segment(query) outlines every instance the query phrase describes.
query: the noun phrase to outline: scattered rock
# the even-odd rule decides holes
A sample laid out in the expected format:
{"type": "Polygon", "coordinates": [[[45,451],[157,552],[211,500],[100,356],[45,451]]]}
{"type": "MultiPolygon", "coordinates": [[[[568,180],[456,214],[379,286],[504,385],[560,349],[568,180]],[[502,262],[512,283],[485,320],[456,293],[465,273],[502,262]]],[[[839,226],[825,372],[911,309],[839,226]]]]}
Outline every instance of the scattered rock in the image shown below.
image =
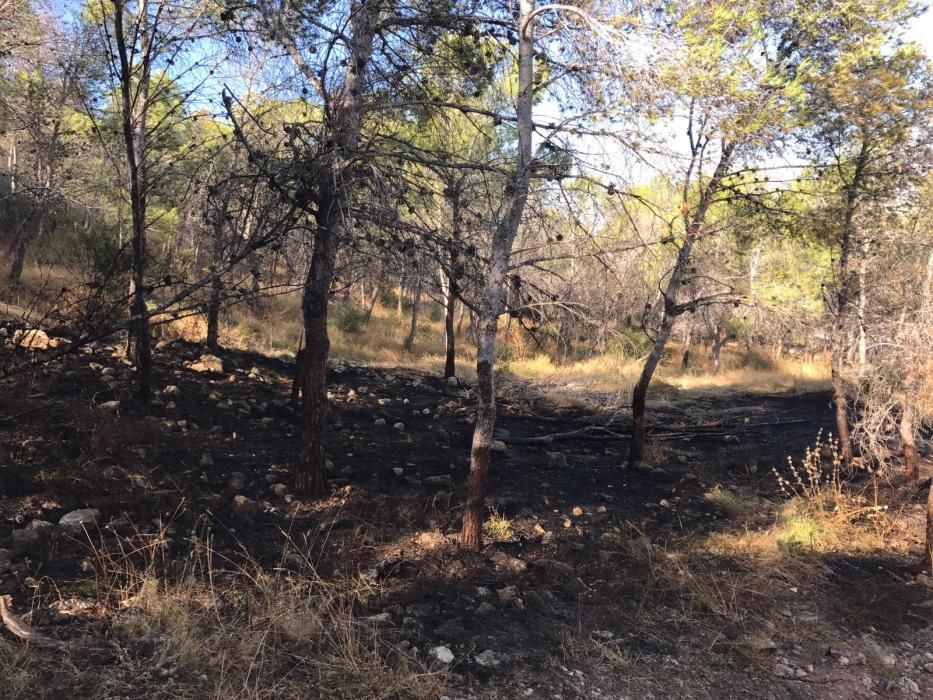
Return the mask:
{"type": "Polygon", "coordinates": [[[51,340],[45,331],[38,329],[17,330],[13,336],[13,344],[28,350],[44,350],[49,348],[51,344],[51,340]]]}
{"type": "Polygon", "coordinates": [[[908,677],[904,676],[899,679],[896,685],[905,692],[912,694],[920,694],[920,688],[918,683],[908,677]]]}
{"type": "Polygon", "coordinates": [[[377,427],[382,427],[386,425],[386,420],[383,418],[379,418],[374,421],[374,425],[377,427]]]}
{"type": "Polygon", "coordinates": [[[454,659],[454,654],[447,646],[435,646],[430,651],[430,655],[443,664],[450,664],[454,659]]]}
{"type": "Polygon", "coordinates": [[[11,546],[16,553],[37,556],[42,542],[42,536],[38,531],[30,529],[19,529],[12,532],[11,541],[11,546]]]}
{"type": "Polygon", "coordinates": [[[933,590],[933,577],[925,573],[920,573],[915,577],[915,581],[919,584],[929,589],[933,590]]]}
{"type": "Polygon", "coordinates": [[[503,453],[508,452],[508,446],[504,441],[500,440],[493,440],[491,446],[491,450],[495,452],[503,453]]]}
{"type": "Polygon", "coordinates": [[[777,663],[774,668],[774,674],[781,678],[794,678],[796,675],[794,669],[787,665],[782,663],[777,663]]]}
{"type": "Polygon", "coordinates": [[[398,422],[393,425],[394,429],[398,431],[404,431],[405,429],[405,424],[402,422],[398,422]]]}
{"type": "Polygon", "coordinates": [[[490,615],[496,612],[498,610],[493,605],[486,601],[485,601],[475,608],[474,613],[480,616],[490,615]]]}
{"type": "Polygon", "coordinates": [[[13,552],[11,550],[0,548],[0,574],[4,573],[10,569],[12,565],[13,552]]]}
{"type": "Polygon", "coordinates": [[[180,395],[181,391],[177,385],[169,385],[164,388],[163,392],[165,395],[169,395],[173,396],[180,395]]]}
{"type": "Polygon", "coordinates": [[[60,518],[58,525],[66,529],[81,531],[82,528],[86,528],[97,523],[100,516],[100,511],[92,508],[73,510],[60,518]]]}
{"type": "Polygon", "coordinates": [[[488,668],[497,668],[504,662],[504,658],[489,648],[481,653],[475,656],[475,662],[481,666],[488,668]]]}
{"type": "Polygon", "coordinates": [[[574,517],[579,517],[583,516],[584,512],[582,508],[579,506],[574,506],[571,512],[574,517]]]}
{"type": "Polygon", "coordinates": [[[507,607],[520,598],[520,592],[517,587],[513,585],[497,590],[497,597],[501,605],[507,607]]]}
{"type": "Polygon", "coordinates": [[[272,485],[272,490],[275,496],[282,498],[287,494],[288,488],[286,484],[280,483],[276,483],[272,485]]]}
{"type": "Polygon", "coordinates": [[[258,511],[258,506],[256,502],[243,495],[237,495],[233,498],[232,507],[232,512],[235,518],[252,525],[255,520],[256,515],[258,511]]]}
{"type": "Polygon", "coordinates": [[[647,473],[651,473],[654,472],[655,468],[654,466],[646,462],[642,461],[638,461],[634,463],[633,468],[636,471],[647,473]]]}
{"type": "Polygon", "coordinates": [[[202,354],[198,360],[188,367],[193,371],[201,373],[209,373],[220,374],[224,372],[224,368],[222,360],[218,357],[210,354],[202,354]]]}
{"type": "Polygon", "coordinates": [[[376,626],[384,626],[392,624],[392,615],[388,612],[377,613],[366,618],[368,622],[376,626]]]}
{"type": "Polygon", "coordinates": [[[459,386],[459,380],[455,376],[447,377],[446,383],[448,387],[455,388],[459,386]]]}
{"type": "Polygon", "coordinates": [[[527,568],[527,563],[519,558],[511,556],[500,550],[493,550],[489,557],[491,562],[498,568],[517,573],[523,573],[527,568]]]}
{"type": "Polygon", "coordinates": [[[545,466],[549,468],[566,468],[568,463],[566,455],[561,452],[545,452],[545,466]]]}
{"type": "Polygon", "coordinates": [[[120,400],[112,400],[110,401],[103,402],[97,405],[101,410],[110,411],[115,411],[119,409],[121,404],[120,400]]]}

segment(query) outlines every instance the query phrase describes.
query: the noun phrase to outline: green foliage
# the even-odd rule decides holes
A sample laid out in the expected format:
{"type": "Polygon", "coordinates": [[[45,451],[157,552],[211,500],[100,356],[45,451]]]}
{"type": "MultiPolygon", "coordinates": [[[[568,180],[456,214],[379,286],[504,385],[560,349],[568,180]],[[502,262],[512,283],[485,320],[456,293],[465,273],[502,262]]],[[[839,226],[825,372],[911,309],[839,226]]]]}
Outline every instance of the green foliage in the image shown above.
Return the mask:
{"type": "Polygon", "coordinates": [[[335,323],[338,329],[346,333],[354,334],[358,333],[363,329],[365,316],[363,311],[353,304],[344,304],[339,309],[335,318],[335,323]]]}

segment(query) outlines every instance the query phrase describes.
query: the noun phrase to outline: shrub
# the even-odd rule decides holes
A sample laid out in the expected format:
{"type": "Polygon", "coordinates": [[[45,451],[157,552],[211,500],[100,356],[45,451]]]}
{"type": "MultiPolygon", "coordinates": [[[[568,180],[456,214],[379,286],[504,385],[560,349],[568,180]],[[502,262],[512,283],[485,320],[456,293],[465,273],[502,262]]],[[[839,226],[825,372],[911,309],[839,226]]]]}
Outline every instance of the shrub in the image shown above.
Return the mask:
{"type": "Polygon", "coordinates": [[[335,323],[338,329],[346,333],[356,334],[361,331],[364,325],[365,317],[364,313],[357,306],[350,304],[345,304],[339,309],[335,319],[335,323]]]}

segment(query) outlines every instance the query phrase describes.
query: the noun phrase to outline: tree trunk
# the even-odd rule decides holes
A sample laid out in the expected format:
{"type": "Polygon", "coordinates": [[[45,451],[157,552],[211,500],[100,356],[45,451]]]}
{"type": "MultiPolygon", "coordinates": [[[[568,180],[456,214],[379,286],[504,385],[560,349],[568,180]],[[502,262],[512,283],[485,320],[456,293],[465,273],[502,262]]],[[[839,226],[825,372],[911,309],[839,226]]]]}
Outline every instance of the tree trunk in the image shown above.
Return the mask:
{"type": "Polygon", "coordinates": [[[11,263],[9,275],[9,284],[11,291],[18,292],[21,286],[26,250],[28,241],[32,237],[37,237],[41,234],[42,220],[41,214],[35,214],[35,223],[37,230],[31,237],[30,228],[31,221],[23,222],[23,225],[18,228],[13,241],[10,247],[11,253],[11,263]]]}
{"type": "Polygon", "coordinates": [[[146,123],[152,58],[148,22],[148,2],[141,2],[136,33],[140,41],[138,79],[131,63],[131,52],[127,46],[124,31],[124,0],[115,0],[113,30],[119,61],[123,137],[129,171],[130,199],[132,214],[132,261],[129,289],[131,322],[127,340],[127,353],[137,368],[138,392],[141,399],[147,402],[151,395],[152,366],[150,321],[148,314],[145,280],[146,268],[147,158],[147,127],[146,123]]]}
{"type": "Polygon", "coordinates": [[[314,246],[310,267],[304,285],[302,308],[305,338],[305,382],[302,400],[303,413],[301,441],[296,469],[296,485],[299,495],[306,498],[323,496],[327,492],[325,441],[327,404],[326,387],[326,366],[329,350],[329,338],[327,325],[329,292],[333,281],[339,242],[349,236],[348,182],[358,149],[365,87],[365,72],[371,56],[379,3],[365,1],[353,10],[350,21],[353,31],[349,42],[350,55],[341,90],[332,103],[332,151],[327,154],[317,176],[314,246]]]}
{"type": "Polygon", "coordinates": [[[683,343],[683,351],[681,361],[681,367],[682,371],[686,371],[689,369],[690,357],[690,351],[692,339],[693,325],[692,321],[685,325],[683,343]]]}
{"type": "Polygon", "coordinates": [[[206,347],[213,352],[219,350],[219,322],[223,285],[219,277],[215,277],[212,282],[210,298],[208,303],[207,318],[206,347]]]}
{"type": "Polygon", "coordinates": [[[366,309],[363,321],[364,326],[369,323],[373,314],[375,306],[381,294],[381,289],[378,284],[374,284],[366,309]]]}
{"type": "Polygon", "coordinates": [[[919,480],[919,458],[914,435],[915,424],[914,417],[914,410],[909,398],[905,398],[899,423],[899,430],[902,447],[902,453],[904,461],[905,474],[908,484],[916,486],[919,480]]]}
{"type": "Polygon", "coordinates": [[[714,333],[712,339],[711,355],[712,363],[712,373],[717,376],[721,370],[721,351],[724,337],[721,326],[717,324],[714,329],[714,333]]]}
{"type": "Polygon", "coordinates": [[[410,328],[409,333],[404,342],[404,347],[406,351],[410,351],[415,341],[417,332],[418,316],[420,308],[421,291],[422,287],[420,279],[415,284],[411,314],[410,328]]]}
{"type": "Polygon", "coordinates": [[[931,484],[928,495],[926,521],[926,549],[927,555],[926,562],[930,574],[933,575],[933,484],[931,484]]]}
{"type": "Polygon", "coordinates": [[[629,468],[643,460],[646,440],[646,401],[649,385],[662,356],[677,316],[688,309],[677,305],[677,298],[683,278],[689,266],[691,251],[704,223],[707,211],[719,189],[720,184],[730,165],[734,144],[725,143],[716,170],[704,189],[696,209],[687,224],[685,236],[665,290],[662,295],[664,307],[662,319],[654,343],[632,394],[633,433],[628,462],[629,468]]]}
{"type": "Polygon", "coordinates": [[[457,283],[451,272],[446,278],[445,301],[445,360],[444,375],[445,379],[456,376],[455,318],[457,295],[457,283]]]}
{"type": "Polygon", "coordinates": [[[494,356],[498,316],[501,312],[503,288],[507,275],[512,246],[521,221],[528,194],[532,159],[532,118],[534,67],[534,14],[535,0],[519,0],[518,35],[518,91],[516,109],[518,144],[518,159],[505,190],[511,200],[505,217],[499,221],[493,233],[480,313],[477,349],[477,380],[478,408],[471,449],[471,459],[467,501],[464,510],[461,541],[466,550],[477,551],[482,547],[482,524],[485,510],[484,495],[496,417],[494,356]]]}

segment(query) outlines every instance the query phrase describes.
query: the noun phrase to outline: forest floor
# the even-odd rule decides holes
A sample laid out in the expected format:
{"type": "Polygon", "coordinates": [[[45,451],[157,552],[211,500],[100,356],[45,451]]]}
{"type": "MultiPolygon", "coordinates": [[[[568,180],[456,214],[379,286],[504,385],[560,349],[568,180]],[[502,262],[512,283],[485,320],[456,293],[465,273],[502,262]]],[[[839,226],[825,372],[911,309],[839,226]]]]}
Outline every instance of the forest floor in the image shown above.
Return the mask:
{"type": "MultiPolygon", "coordinates": [[[[541,445],[498,444],[488,486],[490,544],[478,555],[459,550],[456,538],[464,495],[474,401],[471,389],[410,369],[386,370],[334,361],[329,376],[332,399],[329,444],[333,497],[312,504],[293,498],[289,470],[297,450],[297,416],[287,403],[292,364],[244,352],[222,352],[223,372],[198,371],[199,347],[176,341],[156,351],[157,398],[148,409],[133,401],[133,374],[107,345],[90,346],[56,364],[17,374],[0,387],[0,593],[11,596],[10,612],[41,636],[30,645],[0,631],[0,698],[159,697],[712,698],[933,697],[933,581],[920,572],[923,494],[866,479],[853,486],[849,510],[798,499],[791,510],[770,469],[788,475],[787,456],[799,459],[829,423],[829,394],[819,392],[770,394],[660,388],[652,395],[650,463],[625,470],[625,436],[585,433],[541,445]]],[[[501,383],[499,429],[505,442],[597,425],[624,434],[628,414],[615,412],[610,396],[515,380],[501,383]]]]}

